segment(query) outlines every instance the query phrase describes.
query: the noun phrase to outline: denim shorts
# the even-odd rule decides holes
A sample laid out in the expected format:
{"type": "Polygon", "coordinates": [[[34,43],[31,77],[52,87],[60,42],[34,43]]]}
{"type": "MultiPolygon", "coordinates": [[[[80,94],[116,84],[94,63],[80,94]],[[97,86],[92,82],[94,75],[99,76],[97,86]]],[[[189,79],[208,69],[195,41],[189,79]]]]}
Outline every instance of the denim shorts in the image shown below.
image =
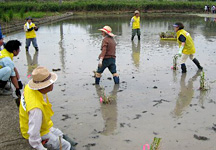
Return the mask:
{"type": "Polygon", "coordinates": [[[26,39],[26,47],[29,47],[31,43],[32,41],[32,43],[35,48],[38,47],[36,38],[28,38],[30,39],[26,39]]]}
{"type": "Polygon", "coordinates": [[[97,72],[98,73],[103,73],[103,72],[107,67],[112,74],[116,73],[116,69],[115,58],[105,58],[104,60],[103,58],[102,67],[98,67],[97,72]]]}
{"type": "Polygon", "coordinates": [[[140,30],[141,29],[132,29],[132,36],[135,36],[137,34],[139,37],[141,35],[140,30]]]}

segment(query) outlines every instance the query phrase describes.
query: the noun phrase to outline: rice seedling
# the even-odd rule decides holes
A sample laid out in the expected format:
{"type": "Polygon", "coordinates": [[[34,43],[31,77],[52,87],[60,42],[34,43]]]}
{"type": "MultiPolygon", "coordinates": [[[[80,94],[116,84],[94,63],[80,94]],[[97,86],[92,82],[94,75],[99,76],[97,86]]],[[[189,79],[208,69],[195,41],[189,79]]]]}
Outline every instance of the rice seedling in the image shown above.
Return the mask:
{"type": "Polygon", "coordinates": [[[200,76],[200,90],[204,91],[208,90],[205,77],[205,73],[203,70],[200,76]]]}
{"type": "Polygon", "coordinates": [[[160,148],[160,146],[161,138],[154,137],[154,139],[150,147],[150,150],[159,150],[160,148]]]}
{"type": "Polygon", "coordinates": [[[105,93],[105,89],[102,87],[101,86],[101,91],[102,93],[100,98],[100,102],[103,104],[111,104],[114,99],[115,101],[115,97],[111,95],[107,96],[105,93]]]}
{"type": "Polygon", "coordinates": [[[178,54],[175,54],[173,57],[173,64],[172,68],[173,70],[177,70],[178,69],[177,66],[178,54]]]}
{"type": "Polygon", "coordinates": [[[165,32],[161,32],[160,34],[160,38],[176,38],[176,33],[173,31],[167,31],[165,32]]]}

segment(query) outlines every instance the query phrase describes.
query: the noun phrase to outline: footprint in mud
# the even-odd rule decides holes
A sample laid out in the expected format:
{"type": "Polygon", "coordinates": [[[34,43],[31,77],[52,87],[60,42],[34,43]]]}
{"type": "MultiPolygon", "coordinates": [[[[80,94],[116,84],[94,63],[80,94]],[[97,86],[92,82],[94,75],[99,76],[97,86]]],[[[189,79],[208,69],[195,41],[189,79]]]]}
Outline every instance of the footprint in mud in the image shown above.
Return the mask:
{"type": "Polygon", "coordinates": [[[97,135],[90,138],[97,139],[99,138],[99,135],[97,135]]]}
{"type": "Polygon", "coordinates": [[[126,141],[124,142],[130,143],[132,141],[128,139],[127,139],[123,141],[126,141]]]}
{"type": "Polygon", "coordinates": [[[120,127],[124,127],[125,125],[125,123],[120,123],[120,127]]]}
{"type": "Polygon", "coordinates": [[[194,133],[194,138],[198,140],[202,140],[205,141],[210,139],[204,136],[199,136],[195,134],[194,133]]]}
{"type": "Polygon", "coordinates": [[[83,146],[84,148],[85,146],[87,150],[90,150],[90,147],[96,146],[96,143],[88,143],[88,144],[83,146]]]}
{"type": "Polygon", "coordinates": [[[64,121],[70,118],[72,118],[67,114],[66,114],[61,115],[65,118],[62,119],[60,119],[64,121]]]}
{"type": "Polygon", "coordinates": [[[112,78],[110,77],[106,78],[109,80],[112,80],[112,78]]]}
{"type": "Polygon", "coordinates": [[[142,116],[140,114],[136,114],[136,116],[137,117],[133,118],[133,120],[138,119],[142,116]]]}
{"type": "Polygon", "coordinates": [[[212,130],[213,129],[216,133],[216,124],[213,124],[212,130]]]}

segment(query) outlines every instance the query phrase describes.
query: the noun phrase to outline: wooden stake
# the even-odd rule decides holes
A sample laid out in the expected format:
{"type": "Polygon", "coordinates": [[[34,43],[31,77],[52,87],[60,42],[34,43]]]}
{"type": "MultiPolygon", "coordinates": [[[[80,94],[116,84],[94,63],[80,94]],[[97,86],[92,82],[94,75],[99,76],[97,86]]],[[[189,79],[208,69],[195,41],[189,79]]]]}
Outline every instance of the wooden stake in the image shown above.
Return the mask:
{"type": "Polygon", "coordinates": [[[62,150],[62,147],[61,136],[59,136],[60,148],[60,150],[62,150]]]}

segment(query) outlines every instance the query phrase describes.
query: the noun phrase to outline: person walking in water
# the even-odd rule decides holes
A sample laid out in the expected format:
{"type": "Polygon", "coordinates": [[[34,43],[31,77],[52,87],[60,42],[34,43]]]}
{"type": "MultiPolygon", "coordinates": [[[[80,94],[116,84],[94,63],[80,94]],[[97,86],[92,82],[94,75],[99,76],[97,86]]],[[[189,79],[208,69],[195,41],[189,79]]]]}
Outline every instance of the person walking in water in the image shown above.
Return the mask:
{"type": "Polygon", "coordinates": [[[187,71],[185,63],[188,58],[188,57],[195,63],[199,70],[203,70],[203,68],[200,64],[198,60],[196,59],[194,55],[195,53],[195,48],[194,43],[192,38],[188,32],[184,30],[184,25],[182,23],[178,22],[173,25],[175,31],[177,35],[177,41],[179,45],[179,51],[178,53],[181,58],[181,65],[182,73],[186,73],[187,71]]]}
{"type": "Polygon", "coordinates": [[[140,39],[140,34],[141,36],[140,29],[140,14],[138,10],[137,10],[133,13],[135,14],[131,19],[130,25],[132,28],[132,35],[131,40],[133,41],[134,38],[137,33],[138,39],[139,41],[140,39]]]}
{"type": "Polygon", "coordinates": [[[24,26],[24,30],[26,33],[26,51],[30,50],[29,49],[29,47],[31,43],[31,41],[36,51],[40,50],[38,48],[36,37],[36,35],[35,31],[38,31],[38,27],[32,22],[32,18],[30,17],[29,17],[25,20],[27,21],[24,26]]]}
{"type": "Polygon", "coordinates": [[[102,33],[102,35],[104,38],[102,42],[101,48],[101,52],[99,56],[99,61],[98,68],[96,72],[95,84],[99,84],[101,76],[101,75],[106,68],[108,68],[111,73],[112,73],[115,84],[119,84],[119,75],[117,74],[116,67],[116,43],[113,37],[116,36],[112,33],[112,30],[110,26],[105,26],[101,29],[99,29],[102,33]]]}

